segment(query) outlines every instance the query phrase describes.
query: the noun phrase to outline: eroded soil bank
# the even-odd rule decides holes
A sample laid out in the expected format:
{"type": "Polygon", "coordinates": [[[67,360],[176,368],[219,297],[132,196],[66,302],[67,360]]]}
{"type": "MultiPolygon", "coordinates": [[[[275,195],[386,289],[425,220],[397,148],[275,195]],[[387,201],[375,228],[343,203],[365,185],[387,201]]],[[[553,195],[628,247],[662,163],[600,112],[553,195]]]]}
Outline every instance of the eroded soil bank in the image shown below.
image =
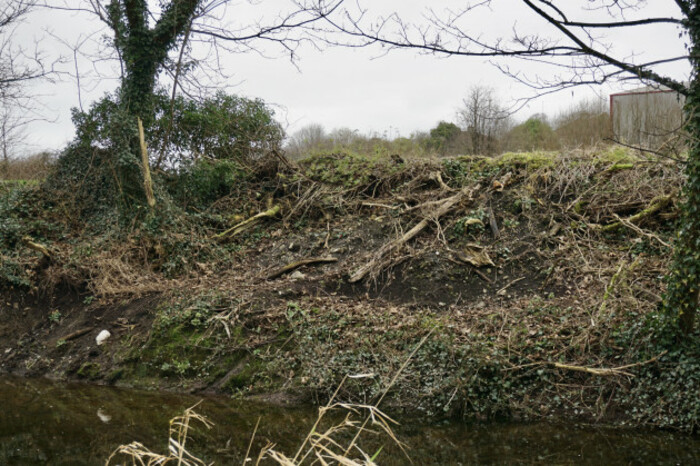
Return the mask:
{"type": "Polygon", "coordinates": [[[278,401],[325,402],[342,382],[342,399],[371,403],[392,384],[385,401],[395,407],[437,416],[526,419],[550,418],[696,429],[700,415],[700,352],[697,334],[684,343],[671,345],[660,336],[657,312],[670,253],[681,177],[679,166],[640,159],[618,150],[595,154],[507,154],[495,159],[463,158],[434,161],[404,161],[400,157],[371,159],[345,154],[316,157],[295,166],[277,166],[237,180],[226,195],[205,207],[184,207],[188,220],[154,225],[150,219],[119,235],[73,226],[38,186],[7,194],[3,214],[17,225],[17,241],[3,243],[3,290],[0,314],[0,370],[14,374],[88,380],[99,383],[193,392],[211,392],[278,401]],[[273,212],[248,228],[240,225],[260,212],[273,212]],[[103,329],[112,334],[102,346],[94,340],[103,329]],[[46,246],[48,255],[32,245],[46,246]]]}

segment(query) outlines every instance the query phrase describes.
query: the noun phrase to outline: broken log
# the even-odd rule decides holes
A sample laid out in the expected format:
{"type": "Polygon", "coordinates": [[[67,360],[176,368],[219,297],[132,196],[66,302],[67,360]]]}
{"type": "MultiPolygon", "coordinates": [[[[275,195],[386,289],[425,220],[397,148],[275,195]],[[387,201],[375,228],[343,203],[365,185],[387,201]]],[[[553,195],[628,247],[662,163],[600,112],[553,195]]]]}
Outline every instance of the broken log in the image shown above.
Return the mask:
{"type": "Polygon", "coordinates": [[[280,205],[276,205],[265,211],[257,214],[241,222],[221,233],[215,235],[211,238],[220,241],[226,241],[258,224],[261,221],[266,218],[274,218],[280,213],[281,209],[280,205]]]}
{"type": "Polygon", "coordinates": [[[472,189],[464,188],[456,194],[441,201],[436,201],[437,206],[435,210],[431,215],[424,218],[402,236],[382,246],[367,263],[356,270],[348,279],[349,283],[354,283],[360,281],[378,265],[384,257],[415,237],[424,229],[429,225],[430,221],[436,220],[450,211],[451,209],[465,200],[471,200],[474,192],[481,187],[478,185],[472,189]]]}
{"type": "Polygon", "coordinates": [[[339,261],[337,258],[330,256],[328,257],[319,257],[303,259],[298,261],[293,262],[272,272],[266,278],[270,280],[277,278],[296,269],[305,265],[320,263],[331,263],[339,261]]]}

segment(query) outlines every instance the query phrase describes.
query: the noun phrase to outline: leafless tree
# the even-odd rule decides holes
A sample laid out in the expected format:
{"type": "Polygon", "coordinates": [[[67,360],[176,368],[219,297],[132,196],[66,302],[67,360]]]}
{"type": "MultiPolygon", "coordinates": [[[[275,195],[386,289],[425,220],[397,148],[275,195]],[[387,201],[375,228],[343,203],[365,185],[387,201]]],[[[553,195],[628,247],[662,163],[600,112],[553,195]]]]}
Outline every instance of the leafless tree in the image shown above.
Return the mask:
{"type": "Polygon", "coordinates": [[[494,155],[498,150],[498,140],[509,126],[509,112],[500,104],[493,88],[482,85],[476,85],[471,88],[468,95],[463,101],[462,109],[458,113],[459,121],[469,140],[470,150],[472,154],[494,155]]]}
{"type": "Polygon", "coordinates": [[[12,39],[24,18],[36,4],[36,0],[7,0],[0,8],[0,163],[0,171],[6,171],[9,162],[12,155],[26,138],[24,131],[28,123],[36,118],[32,101],[26,92],[26,84],[33,80],[46,76],[50,72],[44,66],[44,62],[36,48],[27,49],[12,39]]]}
{"type": "Polygon", "coordinates": [[[303,127],[297,131],[291,136],[287,145],[287,153],[293,158],[300,158],[309,155],[310,152],[321,149],[330,142],[325,129],[321,124],[310,124],[303,127]]]}

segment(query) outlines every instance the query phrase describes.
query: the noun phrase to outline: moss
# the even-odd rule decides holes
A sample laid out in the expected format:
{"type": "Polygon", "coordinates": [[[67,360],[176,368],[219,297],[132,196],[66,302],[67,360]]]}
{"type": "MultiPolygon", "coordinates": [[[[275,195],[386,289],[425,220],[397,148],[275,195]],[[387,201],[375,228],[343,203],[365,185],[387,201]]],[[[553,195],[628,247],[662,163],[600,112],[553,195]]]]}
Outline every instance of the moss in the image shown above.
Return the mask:
{"type": "Polygon", "coordinates": [[[91,362],[87,362],[80,367],[77,372],[77,377],[90,380],[95,380],[99,378],[101,369],[101,365],[99,363],[91,362]]]}
{"type": "Polygon", "coordinates": [[[544,167],[554,166],[555,157],[559,154],[555,152],[524,152],[520,153],[506,153],[491,160],[493,163],[500,167],[526,168],[529,170],[535,170],[544,167]]]}
{"type": "Polygon", "coordinates": [[[109,383],[114,383],[123,378],[125,374],[125,370],[123,368],[119,368],[110,372],[106,379],[109,383]]]}
{"type": "Polygon", "coordinates": [[[250,358],[244,365],[241,370],[230,378],[223,387],[226,392],[235,392],[245,390],[253,384],[255,377],[265,373],[265,364],[261,359],[255,358],[250,358]]]}
{"type": "Polygon", "coordinates": [[[315,155],[303,160],[301,164],[305,170],[305,175],[314,180],[334,185],[339,185],[347,188],[362,187],[390,176],[400,171],[402,164],[398,164],[388,157],[378,155],[372,156],[362,155],[351,152],[341,152],[343,153],[323,154],[315,155]]]}

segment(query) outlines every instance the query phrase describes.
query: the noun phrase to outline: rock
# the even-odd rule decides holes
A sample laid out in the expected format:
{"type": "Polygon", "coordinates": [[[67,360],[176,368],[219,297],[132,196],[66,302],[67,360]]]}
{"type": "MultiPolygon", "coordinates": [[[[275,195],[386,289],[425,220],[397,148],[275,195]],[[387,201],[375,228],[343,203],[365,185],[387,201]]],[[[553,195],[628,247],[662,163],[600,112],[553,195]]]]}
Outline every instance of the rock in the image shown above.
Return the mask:
{"type": "Polygon", "coordinates": [[[100,331],[96,338],[96,342],[98,346],[103,344],[111,335],[111,333],[107,330],[103,330],[101,331],[100,331]]]}
{"type": "Polygon", "coordinates": [[[100,407],[97,411],[97,415],[100,420],[104,423],[109,423],[113,417],[101,409],[100,407]]]}
{"type": "Polygon", "coordinates": [[[298,280],[306,278],[306,275],[299,271],[294,271],[290,276],[290,278],[294,280],[298,280]]]}

